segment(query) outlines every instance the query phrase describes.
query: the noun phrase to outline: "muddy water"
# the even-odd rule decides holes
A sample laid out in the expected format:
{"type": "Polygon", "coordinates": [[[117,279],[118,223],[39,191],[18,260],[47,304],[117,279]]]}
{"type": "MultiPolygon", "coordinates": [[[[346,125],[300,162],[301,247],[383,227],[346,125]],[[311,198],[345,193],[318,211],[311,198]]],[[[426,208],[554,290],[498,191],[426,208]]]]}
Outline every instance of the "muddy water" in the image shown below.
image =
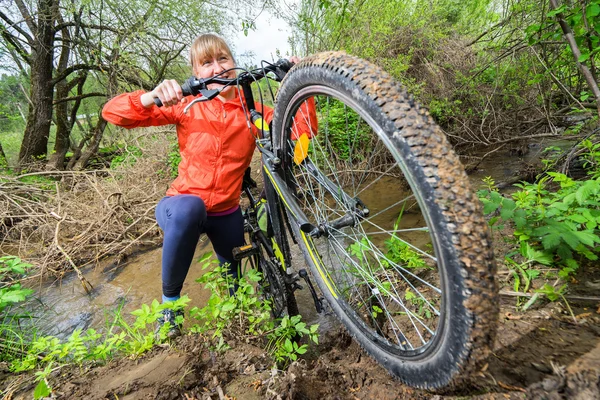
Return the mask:
{"type": "MultiPolygon", "coordinates": [[[[85,271],[85,276],[94,288],[91,295],[87,295],[75,274],[70,274],[61,281],[43,283],[33,287],[36,291],[36,299],[30,303],[29,308],[37,318],[36,324],[44,333],[66,338],[76,329],[102,328],[121,304],[126,315],[143,304],[149,304],[155,299],[161,299],[161,263],[162,249],[158,248],[137,254],[116,266],[108,260],[99,264],[95,268],[85,271]]],[[[209,292],[203,289],[200,283],[194,281],[203,274],[202,265],[193,261],[183,290],[192,300],[192,305],[203,306],[210,296],[209,292]]],[[[195,259],[207,252],[213,252],[210,243],[204,235],[197,248],[195,259]]]]}
{"type": "MultiPolygon", "coordinates": [[[[41,283],[33,286],[36,291],[36,299],[30,305],[30,309],[37,318],[36,325],[40,327],[43,333],[55,335],[64,339],[70,335],[74,329],[102,328],[110,318],[111,313],[122,304],[125,314],[161,297],[161,248],[134,255],[117,267],[108,260],[100,263],[94,268],[85,272],[86,277],[94,287],[92,295],[86,295],[77,277],[73,274],[68,275],[60,281],[41,283]]],[[[537,162],[545,145],[530,146],[528,154],[524,157],[510,155],[505,151],[487,157],[470,177],[475,188],[480,187],[482,177],[492,176],[497,183],[511,180],[524,162],[537,162]]],[[[319,323],[322,330],[326,330],[336,322],[329,313],[317,315],[309,289],[296,292],[301,312],[305,321],[309,323],[319,323]]],[[[194,281],[203,274],[200,263],[193,262],[182,291],[191,298],[191,306],[203,307],[211,294],[194,281]]],[[[371,188],[367,193],[363,193],[359,196],[370,207],[373,216],[378,211],[377,206],[390,192],[402,191],[400,184],[394,180],[371,188]]],[[[420,226],[424,225],[420,213],[408,210],[403,215],[401,228],[420,226]]],[[[381,226],[393,224],[398,212],[391,210],[378,215],[376,223],[381,226]]],[[[204,235],[196,251],[196,259],[206,252],[213,252],[210,243],[204,235]]],[[[296,269],[305,268],[302,256],[297,246],[292,246],[294,265],[296,269]]]]}

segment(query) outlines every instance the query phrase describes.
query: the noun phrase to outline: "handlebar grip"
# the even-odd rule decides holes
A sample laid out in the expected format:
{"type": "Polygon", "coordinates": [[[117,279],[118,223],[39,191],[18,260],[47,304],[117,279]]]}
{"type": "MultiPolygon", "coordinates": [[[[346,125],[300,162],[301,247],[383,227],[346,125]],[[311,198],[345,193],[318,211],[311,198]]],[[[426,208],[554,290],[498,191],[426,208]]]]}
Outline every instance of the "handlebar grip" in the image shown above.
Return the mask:
{"type": "Polygon", "coordinates": [[[294,65],[295,64],[286,59],[281,59],[276,62],[276,66],[280,68],[287,73],[294,65]]]}
{"type": "MultiPolygon", "coordinates": [[[[181,85],[182,91],[184,97],[194,94],[191,87],[191,83],[189,79],[188,79],[181,85]]],[[[156,106],[161,107],[163,106],[162,101],[158,98],[154,98],[153,100],[156,105],[156,106]]]]}

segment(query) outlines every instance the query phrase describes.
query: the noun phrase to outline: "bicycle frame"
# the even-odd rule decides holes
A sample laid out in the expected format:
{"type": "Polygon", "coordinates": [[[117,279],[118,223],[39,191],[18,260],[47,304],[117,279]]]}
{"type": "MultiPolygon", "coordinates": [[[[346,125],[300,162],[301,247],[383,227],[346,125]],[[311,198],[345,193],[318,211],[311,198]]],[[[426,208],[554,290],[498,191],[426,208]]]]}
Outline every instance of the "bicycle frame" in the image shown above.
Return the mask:
{"type": "MultiPolygon", "coordinates": [[[[369,211],[360,200],[340,191],[333,183],[316,168],[310,168],[310,162],[306,162],[310,172],[331,194],[344,202],[352,212],[333,221],[316,226],[310,223],[285,182],[284,172],[281,168],[281,152],[286,150],[274,148],[270,127],[264,122],[262,114],[256,110],[251,84],[263,78],[271,78],[270,73],[275,75],[274,80],[280,82],[293,65],[288,60],[280,60],[274,64],[251,71],[246,71],[233,79],[225,79],[218,77],[231,70],[227,70],[212,78],[200,79],[192,76],[181,86],[184,96],[201,94],[184,109],[184,113],[197,102],[212,100],[225,88],[234,84],[243,90],[243,105],[247,114],[250,128],[250,123],[256,127],[258,132],[256,139],[257,148],[261,153],[261,157],[269,217],[275,239],[275,245],[279,246],[284,258],[279,260],[283,269],[286,283],[292,292],[302,287],[296,283],[301,278],[305,280],[311,292],[317,312],[321,312],[323,308],[322,299],[317,295],[313,285],[305,269],[300,269],[297,274],[293,274],[286,268],[291,265],[289,244],[283,230],[287,228],[295,242],[296,238],[289,224],[297,224],[305,242],[310,237],[326,236],[330,229],[337,229],[354,224],[356,216],[363,217],[368,215],[369,211]],[[215,83],[225,85],[220,89],[207,89],[208,85],[215,83]],[[294,221],[289,220],[283,207],[288,211],[294,221]]],[[[278,258],[264,233],[256,231],[256,227],[252,227],[251,240],[257,240],[266,251],[269,259],[278,258]]],[[[256,254],[258,249],[250,248],[241,251],[237,256],[243,259],[245,252],[256,254]]],[[[255,201],[248,189],[247,192],[251,202],[251,209],[254,210],[255,201]]],[[[161,106],[160,99],[155,99],[156,105],[161,106]]]]}

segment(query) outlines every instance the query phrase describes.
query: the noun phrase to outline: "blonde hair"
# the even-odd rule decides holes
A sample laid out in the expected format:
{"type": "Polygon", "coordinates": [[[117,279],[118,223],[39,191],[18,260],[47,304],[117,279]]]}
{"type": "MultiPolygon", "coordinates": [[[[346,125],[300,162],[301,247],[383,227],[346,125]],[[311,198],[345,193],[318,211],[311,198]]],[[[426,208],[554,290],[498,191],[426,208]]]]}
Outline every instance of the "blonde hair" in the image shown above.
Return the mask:
{"type": "Polygon", "coordinates": [[[222,53],[227,54],[233,61],[235,64],[235,60],[229,47],[224,39],[214,34],[204,34],[197,37],[192,44],[190,52],[190,59],[192,70],[195,66],[195,63],[207,59],[215,58],[222,53]]]}

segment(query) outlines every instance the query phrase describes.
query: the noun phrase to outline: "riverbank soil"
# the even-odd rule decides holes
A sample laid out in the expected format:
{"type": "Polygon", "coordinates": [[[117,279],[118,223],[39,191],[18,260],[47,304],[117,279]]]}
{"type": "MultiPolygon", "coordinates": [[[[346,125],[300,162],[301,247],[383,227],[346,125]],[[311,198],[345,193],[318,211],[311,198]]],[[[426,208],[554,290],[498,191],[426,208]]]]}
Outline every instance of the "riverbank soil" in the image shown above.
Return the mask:
{"type": "MultiPolygon", "coordinates": [[[[300,308],[306,323],[320,323],[320,343],[285,371],[274,369],[272,362],[262,348],[243,342],[229,343],[233,348],[224,353],[210,352],[206,339],[198,335],[181,337],[136,359],[117,359],[103,366],[84,365],[58,369],[50,375],[49,382],[53,389],[53,399],[184,399],[188,400],[213,399],[407,399],[600,399],[600,304],[597,300],[600,289],[600,269],[589,263],[582,266],[569,285],[567,299],[569,308],[564,301],[553,303],[540,299],[524,312],[517,308],[517,302],[522,306],[529,299],[510,294],[511,276],[508,270],[500,268],[498,278],[502,291],[497,335],[493,352],[479,373],[461,387],[442,393],[432,393],[410,388],[400,383],[363,352],[331,315],[316,317],[307,289],[298,293],[300,308]]],[[[117,299],[127,293],[135,299],[135,305],[148,302],[155,293],[159,293],[160,250],[156,249],[132,258],[126,268],[104,268],[110,279],[98,278],[97,291],[108,299],[117,299]],[[137,288],[127,289],[129,282],[137,282],[137,288]]],[[[32,375],[15,376],[8,373],[6,365],[0,365],[0,384],[6,399],[31,399],[36,384],[32,375]]],[[[501,238],[513,233],[495,231],[495,249],[497,258],[511,251],[512,245],[501,238]]],[[[202,303],[205,294],[198,292],[193,298],[202,303]]],[[[60,304],[73,304],[74,300],[61,298],[60,304]]],[[[256,178],[260,180],[259,168],[253,168],[256,178]]],[[[198,253],[211,250],[200,245],[198,253]]],[[[195,271],[190,276],[199,276],[200,271],[195,271]]],[[[503,265],[503,260],[498,258],[498,266],[503,265]]],[[[95,309],[89,309],[88,314],[96,313],[95,309]]],[[[292,258],[302,260],[298,253],[292,258]]]]}
{"type": "MultiPolygon", "coordinates": [[[[293,364],[285,371],[276,370],[262,349],[245,343],[232,343],[232,349],[224,353],[211,352],[202,337],[186,336],[178,338],[169,346],[160,347],[138,359],[119,359],[101,367],[88,366],[59,370],[50,379],[56,398],[67,399],[283,399],[445,399],[457,398],[490,399],[600,399],[600,309],[597,304],[585,307],[572,303],[575,319],[559,303],[549,303],[523,313],[515,312],[514,299],[503,297],[496,344],[492,355],[479,373],[463,387],[450,392],[437,394],[411,389],[398,382],[362,351],[342,327],[334,323],[322,334],[320,344],[303,359],[293,364]]],[[[25,390],[7,399],[30,398],[35,383],[31,383],[25,390]]],[[[32,379],[12,376],[5,384],[16,379],[32,379]]]]}

